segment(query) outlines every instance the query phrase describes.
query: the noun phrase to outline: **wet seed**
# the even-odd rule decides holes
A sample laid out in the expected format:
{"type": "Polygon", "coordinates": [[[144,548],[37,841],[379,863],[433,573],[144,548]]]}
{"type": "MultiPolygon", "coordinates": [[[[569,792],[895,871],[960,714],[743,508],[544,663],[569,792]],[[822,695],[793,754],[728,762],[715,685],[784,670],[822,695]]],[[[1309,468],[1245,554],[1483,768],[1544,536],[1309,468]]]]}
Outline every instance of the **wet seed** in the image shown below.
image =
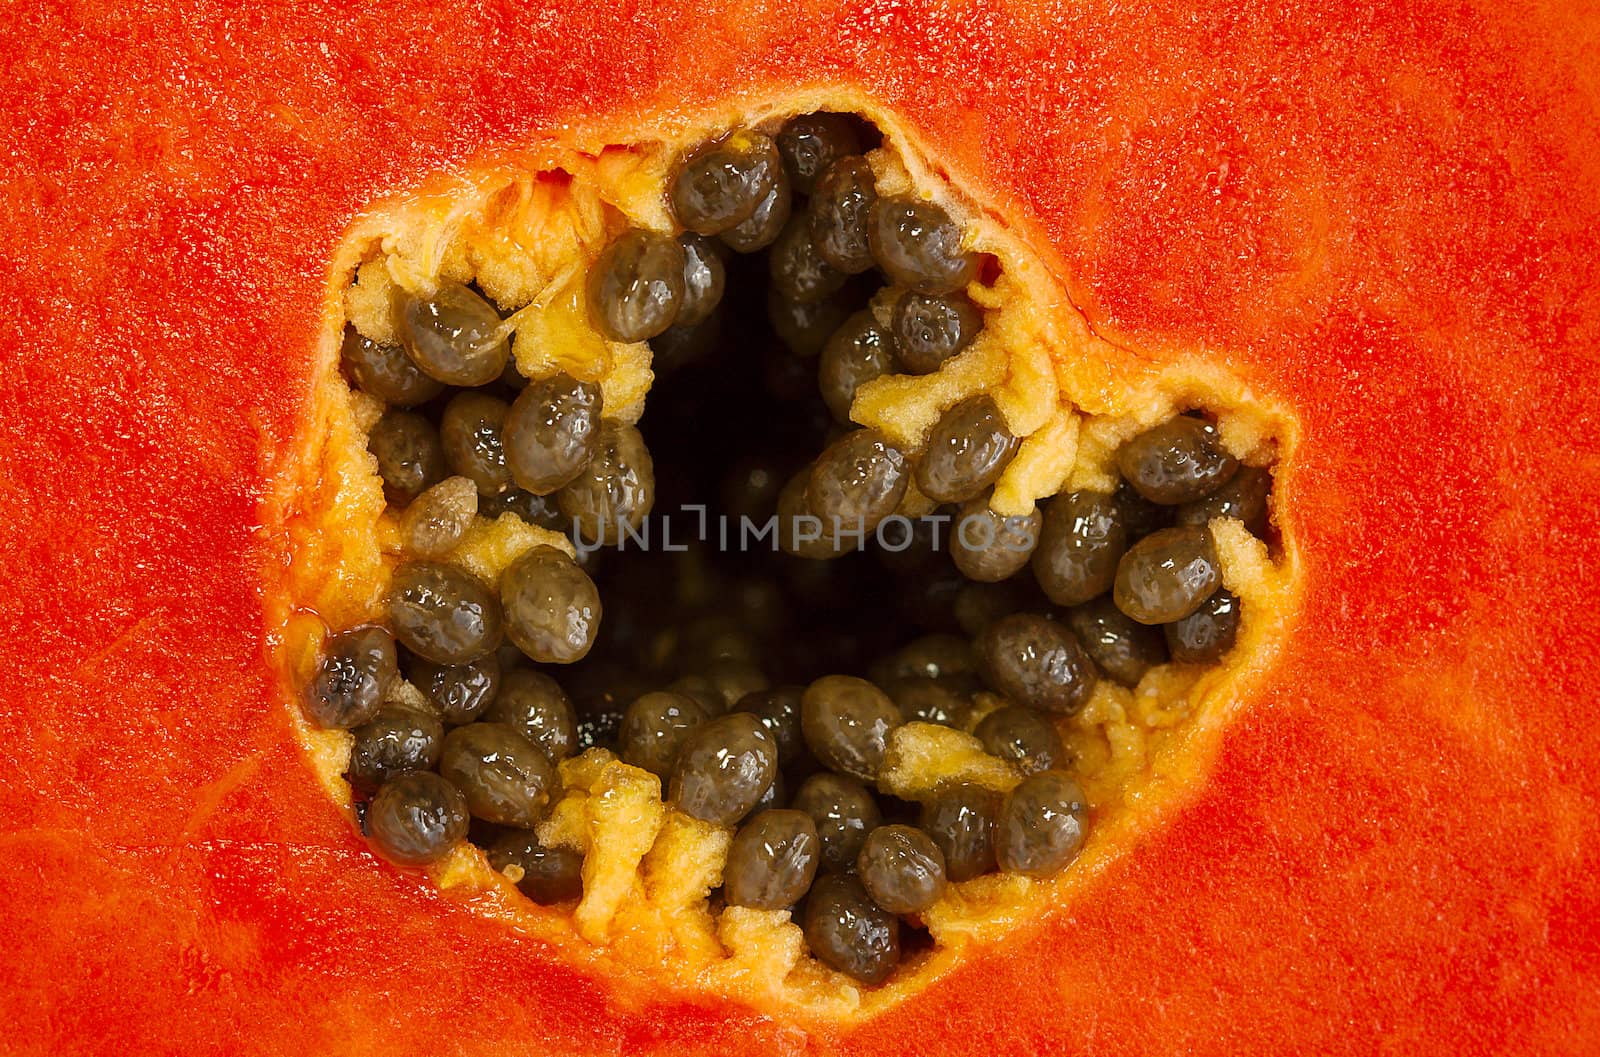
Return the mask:
{"type": "Polygon", "coordinates": [[[1114,586],[1114,597],[1117,607],[1128,616],[1143,624],[1163,624],[1179,620],[1195,612],[1220,584],[1220,574],[1215,553],[1207,529],[1187,526],[1163,530],[1142,539],[1128,550],[1119,563],[1114,586]]]}
{"type": "Polygon", "coordinates": [[[995,829],[995,843],[1000,869],[1033,877],[1052,877],[1073,860],[1082,848],[1086,836],[1088,817],[1087,801],[1076,781],[1061,771],[1046,771],[1027,778],[1006,797],[995,829]]]}
{"type": "Polygon", "coordinates": [[[476,292],[461,283],[444,282],[431,298],[401,294],[397,299],[394,316],[396,332],[408,356],[424,374],[449,386],[476,387],[494,381],[504,371],[509,355],[509,340],[501,329],[502,320],[497,310],[476,292]]]}
{"type": "Polygon", "coordinates": [[[1059,495],[1047,503],[1038,548],[1033,554],[1032,565],[1036,580],[1053,603],[1068,606],[1079,605],[1108,591],[1114,582],[1118,563],[1127,549],[1128,535],[1113,497],[1103,493],[1080,491],[1059,495]]]}
{"type": "Polygon", "coordinates": [[[1011,705],[991,713],[982,720],[974,731],[988,753],[1012,763],[1025,775],[1032,774],[1066,765],[1067,755],[1060,735],[1054,724],[1038,711],[1011,705]]]}
{"type": "Polygon", "coordinates": [[[493,593],[469,574],[455,567],[434,562],[417,561],[401,565],[394,574],[389,603],[390,624],[396,639],[424,660],[447,665],[466,664],[494,651],[502,639],[502,616],[500,604],[493,593]]]}
{"type": "Polygon", "coordinates": [[[944,857],[936,843],[925,833],[913,826],[895,824],[879,827],[870,833],[857,859],[857,871],[866,894],[881,908],[895,914],[915,914],[927,909],[942,895],[946,885],[944,857]]]}
{"type": "Polygon", "coordinates": [[[704,235],[718,235],[749,219],[783,176],[782,161],[777,146],[770,137],[752,130],[738,129],[706,148],[690,156],[671,180],[668,190],[669,203],[679,223],[691,231],[704,235]]]}
{"type": "Polygon", "coordinates": [[[1194,613],[1164,626],[1163,631],[1174,661],[1182,663],[1213,663],[1234,647],[1236,641],[1240,615],[1239,599],[1225,588],[1214,592],[1194,613]]]}
{"type": "Polygon", "coordinates": [[[983,327],[983,313],[962,293],[934,297],[907,290],[895,304],[892,326],[900,362],[907,372],[920,375],[935,372],[948,359],[965,350],[983,327]]]}
{"type": "Polygon", "coordinates": [[[675,322],[685,295],[686,258],[683,246],[671,237],[636,229],[626,232],[605,248],[590,269],[587,290],[591,314],[598,329],[611,340],[626,342],[645,341],[662,333],[675,322]]]}
{"type": "Polygon", "coordinates": [[[818,879],[807,900],[803,917],[803,929],[808,946],[818,959],[830,967],[868,984],[879,984],[888,977],[900,959],[899,922],[897,917],[875,904],[855,876],[830,873],[818,879]]]}
{"type": "Polygon", "coordinates": [[[341,351],[341,361],[357,388],[391,406],[408,408],[425,403],[443,392],[443,384],[425,375],[398,344],[381,344],[363,336],[352,325],[346,325],[341,351]]]}
{"type": "Polygon", "coordinates": [[[425,490],[442,480],[448,473],[447,461],[438,433],[428,420],[415,412],[391,409],[383,415],[373,427],[368,438],[368,449],[376,459],[387,503],[394,507],[405,507],[425,490]]]}
{"type": "Polygon", "coordinates": [[[786,169],[796,191],[808,195],[812,193],[818,179],[833,162],[840,158],[861,153],[862,145],[851,118],[837,113],[820,112],[792,117],[775,138],[786,169]]]}
{"type": "Polygon", "coordinates": [[[724,896],[726,904],[765,910],[780,910],[797,903],[811,886],[820,861],[820,842],[815,825],[809,815],[797,810],[765,810],[756,814],[738,830],[730,846],[724,876],[724,896]]]}
{"type": "Polygon", "coordinates": [[[576,478],[590,462],[599,448],[599,432],[603,403],[600,387],[592,382],[582,382],[562,373],[530,383],[515,401],[505,421],[502,438],[507,466],[518,487],[537,495],[549,495],[576,478]]]}
{"type": "Polygon", "coordinates": [[[638,529],[653,507],[655,492],[654,465],[642,435],[635,427],[611,420],[603,422],[598,435],[594,457],[557,495],[558,508],[572,522],[577,538],[587,543],[618,544],[627,532],[638,529]]]}
{"type": "Polygon", "coordinates": [[[550,546],[538,546],[507,568],[501,579],[500,590],[504,606],[507,636],[530,658],[541,663],[572,664],[587,655],[598,632],[602,614],[600,595],[592,580],[568,555],[550,546]]]}
{"type": "Polygon", "coordinates": [[[882,765],[890,733],[904,721],[899,709],[881,689],[866,680],[850,676],[836,675],[821,678],[808,686],[802,698],[801,721],[804,740],[818,760],[835,771],[865,781],[875,781],[882,765]]]}
{"type": "Polygon", "coordinates": [[[1181,414],[1151,428],[1125,444],[1118,454],[1118,464],[1124,478],[1139,494],[1154,502],[1171,505],[1193,502],[1206,496],[1230,480],[1238,470],[1238,461],[1223,448],[1216,427],[1209,421],[1181,414]]]}
{"type": "Polygon", "coordinates": [[[851,426],[850,411],[858,390],[865,383],[896,371],[896,361],[892,335],[878,323],[869,310],[862,310],[849,318],[824,346],[818,368],[818,382],[823,400],[839,423],[851,426]]]}
{"type": "Polygon", "coordinates": [[[479,722],[456,728],[446,736],[439,766],[441,775],[462,791],[472,816],[491,823],[529,830],[541,820],[559,785],[556,772],[544,753],[508,725],[479,722]]]}
{"type": "Polygon", "coordinates": [[[370,844],[376,852],[393,863],[404,866],[423,866],[441,859],[466,838],[469,820],[467,804],[461,792],[446,779],[430,771],[411,771],[394,778],[380,789],[367,808],[365,826],[370,844]]]}
{"type": "Polygon", "coordinates": [[[326,641],[323,657],[301,703],[308,718],[322,728],[350,729],[366,723],[374,717],[381,706],[385,692],[397,677],[397,659],[393,637],[382,627],[368,626],[349,629],[332,636],[326,641]]]}
{"type": "Polygon", "coordinates": [[[1025,706],[1057,714],[1073,714],[1083,707],[1097,679],[1092,663],[1072,631],[1057,622],[1035,614],[1014,614],[993,624],[977,642],[986,682],[996,691],[1025,706]]]}
{"type": "Polygon", "coordinates": [[[923,294],[938,295],[956,292],[967,286],[977,275],[977,255],[961,250],[962,231],[942,208],[932,203],[904,197],[879,198],[872,208],[869,224],[869,236],[872,253],[879,266],[894,283],[923,294]]]}
{"type": "Polygon", "coordinates": [[[856,274],[871,269],[875,264],[868,240],[869,215],[877,198],[874,173],[862,156],[839,158],[819,177],[810,203],[808,221],[812,239],[821,257],[835,268],[847,274],[856,274]]]}
{"type": "Polygon", "coordinates": [[[924,495],[939,502],[965,502],[992,486],[1014,457],[1020,442],[1011,432],[992,397],[982,394],[959,402],[944,413],[932,429],[916,470],[917,486],[924,495]]]}
{"type": "Polygon", "coordinates": [[[1100,671],[1117,683],[1130,687],[1136,686],[1150,668],[1166,662],[1167,651],[1158,630],[1132,620],[1118,609],[1110,596],[1103,596],[1067,612],[1067,621],[1100,671]]]}

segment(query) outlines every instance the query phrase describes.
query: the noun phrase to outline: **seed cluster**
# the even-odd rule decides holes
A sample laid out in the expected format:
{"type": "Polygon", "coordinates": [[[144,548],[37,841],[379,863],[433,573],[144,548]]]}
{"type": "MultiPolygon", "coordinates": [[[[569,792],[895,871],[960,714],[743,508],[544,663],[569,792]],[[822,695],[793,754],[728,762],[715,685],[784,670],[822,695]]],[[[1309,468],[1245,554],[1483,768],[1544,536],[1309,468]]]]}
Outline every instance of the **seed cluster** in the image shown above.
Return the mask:
{"type": "Polygon", "coordinates": [[[879,194],[871,157],[878,133],[850,115],[797,116],[772,133],[738,128],[679,161],[666,192],[681,234],[625,230],[600,253],[587,276],[592,323],[613,341],[650,341],[659,380],[638,426],[607,417],[600,386],[562,373],[528,381],[508,359],[509,325],[472,285],[445,284],[430,298],[399,295],[392,346],[346,330],[342,366],[352,385],[388,405],[368,439],[402,541],[384,621],[331,634],[302,701],[312,723],[353,732],[348,775],[371,846],[396,864],[426,865],[469,838],[535,902],[564,903],[583,895],[582,853],[541,843],[535,829],[561,794],[560,761],[598,747],[655,776],[675,810],[733,832],[717,904],[794,912],[817,959],[869,985],[886,980],[948,886],[998,871],[1048,878],[1071,862],[1084,844],[1091,815],[1058,723],[1082,709],[1101,678],[1132,687],[1156,664],[1216,662],[1235,643],[1240,603],[1223,587],[1208,523],[1225,516],[1267,534],[1271,476],[1228,455],[1212,420],[1194,412],[1159,424],[1123,446],[1115,493],[1064,492],[1027,516],[1000,517],[987,499],[1020,445],[992,396],[980,393],[950,406],[913,451],[849,420],[857,389],[883,375],[934,373],[984,329],[984,313],[964,292],[988,265],[941,207],[914,197],[879,194]],[[963,729],[1017,776],[1009,794],[958,780],[910,803],[878,788],[894,732],[911,721],[963,729]],[[668,500],[775,525],[776,549],[629,547],[629,535],[668,500]],[[447,560],[477,518],[510,516],[578,538],[582,561],[553,546],[534,547],[488,585],[447,560]],[[942,518],[907,521],[904,547],[868,543],[915,488],[942,518]]]}

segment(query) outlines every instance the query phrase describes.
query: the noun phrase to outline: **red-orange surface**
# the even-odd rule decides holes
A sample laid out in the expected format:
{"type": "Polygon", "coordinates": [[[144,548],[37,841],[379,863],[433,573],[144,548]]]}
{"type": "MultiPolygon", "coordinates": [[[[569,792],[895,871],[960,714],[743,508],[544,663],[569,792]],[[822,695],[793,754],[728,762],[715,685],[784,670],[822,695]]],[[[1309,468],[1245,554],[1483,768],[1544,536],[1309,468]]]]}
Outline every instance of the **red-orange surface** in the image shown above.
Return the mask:
{"type": "Polygon", "coordinates": [[[1579,1053],[1600,1051],[1600,728],[1597,693],[1600,168],[1594,5],[1114,3],[1003,5],[952,0],[756,5],[720,17],[711,3],[332,3],[277,9],[154,2],[11,5],[0,25],[0,275],[0,1006],[3,1053],[732,1053],[983,1054],[1579,1053]],[[751,1009],[661,997],[554,964],[542,950],[373,860],[303,770],[262,658],[262,567],[275,545],[257,513],[279,450],[298,428],[329,251],[349,218],[389,189],[570,121],[816,80],[857,82],[895,108],[1054,254],[1074,295],[1100,331],[1149,352],[1202,347],[1298,409],[1306,436],[1284,489],[1307,564],[1307,603],[1275,669],[1229,735],[1203,796],[1061,910],[890,1015],[845,1034],[801,1030],[751,1009]]]}

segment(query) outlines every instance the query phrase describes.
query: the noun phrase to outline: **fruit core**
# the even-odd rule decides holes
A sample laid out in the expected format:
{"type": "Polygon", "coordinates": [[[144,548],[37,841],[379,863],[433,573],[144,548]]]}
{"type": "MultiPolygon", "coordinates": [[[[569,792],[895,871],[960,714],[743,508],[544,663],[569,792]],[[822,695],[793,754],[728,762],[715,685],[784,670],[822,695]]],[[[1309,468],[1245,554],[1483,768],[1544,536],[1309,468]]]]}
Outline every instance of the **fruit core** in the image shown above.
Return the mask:
{"type": "Polygon", "coordinates": [[[933,164],[911,130],[865,100],[831,106],[763,107],[642,144],[527,149],[379,204],[353,224],[337,253],[309,425],[285,487],[289,565],[274,639],[310,767],[380,858],[586,963],[606,958],[621,975],[835,1017],[858,1016],[904,997],[1071,896],[1195,784],[1241,691],[1293,614],[1295,561],[1281,506],[1294,420],[1203,357],[1149,358],[1098,338],[1075,311],[1040,254],[933,164]]]}

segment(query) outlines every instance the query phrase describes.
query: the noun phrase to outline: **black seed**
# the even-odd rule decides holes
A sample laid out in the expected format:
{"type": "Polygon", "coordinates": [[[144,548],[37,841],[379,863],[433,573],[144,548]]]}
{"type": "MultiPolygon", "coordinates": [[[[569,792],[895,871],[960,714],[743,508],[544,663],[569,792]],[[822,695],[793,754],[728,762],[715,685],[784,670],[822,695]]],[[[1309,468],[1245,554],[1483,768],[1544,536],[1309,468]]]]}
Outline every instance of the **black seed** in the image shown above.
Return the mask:
{"type": "Polygon", "coordinates": [[[796,116],[785,123],[776,140],[785,168],[796,191],[802,194],[811,194],[819,177],[837,158],[862,153],[862,144],[851,119],[841,114],[822,112],[796,116]]]}
{"type": "Polygon", "coordinates": [[[469,663],[458,665],[440,665],[420,659],[410,667],[410,679],[434,705],[445,723],[455,725],[471,722],[484,713],[498,693],[501,682],[501,669],[496,655],[492,652],[469,663]]]}
{"type": "Polygon", "coordinates": [[[1080,787],[1070,776],[1059,771],[1045,771],[1025,779],[1005,799],[995,828],[995,841],[998,863],[1002,870],[1034,877],[1049,877],[1058,872],[1077,856],[1085,840],[1088,820],[1088,806],[1080,787]]]}
{"type": "Polygon", "coordinates": [[[1073,714],[1082,708],[1097,681],[1092,663],[1071,631],[1057,622],[1035,614],[1014,614],[993,624],[977,643],[986,682],[996,691],[1025,706],[1059,714],[1073,714]]]}
{"type": "Polygon", "coordinates": [[[469,817],[465,797],[449,781],[430,771],[412,771],[399,776],[383,786],[371,801],[366,812],[365,829],[372,848],[388,860],[402,866],[423,866],[441,859],[467,836],[469,817]]]}
{"type": "MultiPolygon", "coordinates": [[[[864,545],[858,538],[835,535],[832,524],[826,523],[811,510],[807,501],[808,488],[811,476],[810,468],[805,468],[793,475],[781,491],[778,499],[777,526],[778,547],[786,554],[812,560],[833,558],[864,545]]],[[[853,532],[855,526],[847,526],[853,532]]]]}
{"type": "Polygon", "coordinates": [[[507,636],[530,658],[541,663],[571,664],[587,655],[598,631],[602,614],[600,595],[592,580],[569,556],[550,546],[538,546],[507,568],[501,579],[500,590],[505,609],[507,636]]]}
{"type": "Polygon", "coordinates": [[[481,501],[479,509],[483,515],[492,519],[507,513],[514,514],[527,523],[565,534],[570,528],[570,523],[557,507],[553,496],[543,496],[515,488],[503,495],[481,501]]]}
{"type": "Polygon", "coordinates": [[[410,771],[431,769],[438,764],[445,730],[437,718],[408,708],[387,707],[379,710],[371,720],[353,730],[353,740],[346,778],[357,793],[370,794],[399,775],[410,771]]]}
{"type": "Polygon", "coordinates": [[[940,295],[963,290],[977,275],[977,256],[961,249],[962,232],[944,210],[935,204],[905,197],[879,198],[873,206],[869,226],[872,253],[878,264],[894,283],[923,294],[940,295]]]}
{"type": "Polygon", "coordinates": [[[1238,461],[1223,448],[1215,426],[1202,419],[1180,415],[1155,426],[1126,443],[1118,454],[1118,464],[1124,478],[1139,494],[1154,502],[1166,504],[1188,503],[1203,498],[1230,480],[1238,470],[1238,461]]]}
{"type": "Polygon", "coordinates": [[[1079,605],[1108,591],[1114,582],[1118,563],[1127,549],[1128,535],[1112,496],[1102,493],[1079,491],[1056,496],[1048,503],[1045,511],[1039,545],[1032,558],[1033,570],[1037,581],[1051,601],[1064,606],[1079,605]]]}
{"type": "Polygon", "coordinates": [[[590,269],[587,286],[590,313],[598,329],[613,341],[636,342],[655,337],[673,325],[685,296],[684,282],[686,265],[684,247],[668,236],[636,229],[624,233],[605,248],[590,269]]]}
{"type": "Polygon", "coordinates": [[[808,221],[813,242],[822,258],[835,268],[847,274],[854,274],[870,270],[875,264],[868,240],[870,210],[877,199],[874,174],[863,156],[839,158],[820,177],[809,205],[808,221]]]}
{"type": "Polygon", "coordinates": [[[759,801],[777,774],[777,746],[759,719],[746,713],[733,713],[707,722],[692,732],[679,751],[670,782],[670,799],[676,807],[693,818],[729,826],[745,816],[759,801]]]}
{"type": "Polygon", "coordinates": [[[502,834],[487,850],[487,858],[493,868],[502,872],[513,866],[521,870],[522,877],[515,883],[520,891],[534,902],[545,905],[565,902],[581,898],[583,888],[582,875],[583,855],[575,849],[559,846],[546,846],[539,841],[535,833],[524,830],[509,830],[502,834]]]}
{"type": "Polygon", "coordinates": [[[817,880],[807,900],[803,917],[803,927],[808,946],[818,959],[830,967],[870,985],[884,982],[900,959],[899,922],[897,917],[873,903],[856,877],[842,874],[829,874],[817,880]]]}
{"type": "Polygon", "coordinates": [[[391,406],[409,408],[429,401],[444,391],[443,384],[425,375],[398,344],[381,344],[363,336],[352,325],[346,325],[341,351],[341,361],[357,388],[391,406]]]}
{"type": "Polygon", "coordinates": [[[820,301],[838,292],[846,283],[848,276],[828,264],[820,255],[811,239],[806,214],[793,215],[772,246],[769,258],[769,270],[774,289],[790,301],[808,303],[820,301]]]}
{"type": "Polygon", "coordinates": [[[971,643],[958,636],[947,634],[935,634],[919,637],[872,668],[873,680],[882,682],[907,677],[945,678],[970,674],[977,672],[977,659],[971,643]]]}
{"type": "Polygon", "coordinates": [[[1043,514],[1037,509],[1026,515],[1003,517],[989,508],[987,496],[976,496],[963,506],[952,524],[950,543],[951,556],[958,570],[968,579],[989,583],[1007,580],[1027,566],[1040,540],[1043,514]]]}
{"type": "Polygon", "coordinates": [[[325,644],[323,657],[302,699],[302,708],[311,721],[324,728],[349,729],[368,722],[381,707],[385,692],[397,677],[397,659],[393,637],[382,627],[366,626],[349,629],[331,636],[325,644]]]}
{"type": "Polygon", "coordinates": [[[944,857],[948,879],[953,882],[966,881],[994,870],[997,864],[994,843],[994,828],[1002,800],[1001,794],[972,783],[961,782],[943,788],[923,805],[918,825],[935,841],[944,857]]]}
{"type": "Polygon", "coordinates": [[[507,466],[502,441],[502,431],[510,406],[503,401],[477,392],[463,392],[454,397],[446,406],[441,419],[440,438],[451,473],[471,479],[481,496],[490,497],[504,494],[514,486],[507,466]]]}
{"type": "Polygon", "coordinates": [[[472,816],[495,824],[530,829],[541,820],[557,790],[558,778],[553,766],[545,754],[509,725],[479,722],[456,728],[446,736],[439,766],[441,775],[461,790],[472,816]]]}
{"type": "Polygon", "coordinates": [[[971,686],[968,680],[962,677],[931,678],[924,676],[906,676],[880,684],[907,721],[920,721],[955,727],[962,723],[969,707],[971,686]]]}
{"type": "Polygon", "coordinates": [[[1020,443],[1010,430],[992,397],[982,394],[961,401],[945,412],[931,430],[916,469],[917,488],[926,496],[939,502],[963,502],[980,494],[997,480],[1012,460],[1020,443]]]}
{"type": "Polygon", "coordinates": [[[841,328],[852,313],[851,300],[841,296],[832,296],[813,302],[800,302],[789,299],[775,285],[768,289],[767,302],[768,318],[774,331],[787,348],[798,357],[809,359],[820,354],[830,337],[841,328]]]}
{"type": "Polygon", "coordinates": [[[1015,612],[1045,608],[1047,602],[1030,577],[1024,574],[1016,578],[995,583],[973,582],[963,584],[954,601],[954,614],[962,633],[976,638],[995,622],[1015,612]]]}
{"type": "Polygon", "coordinates": [[[820,861],[820,842],[815,825],[809,815],[797,810],[765,810],[756,814],[737,831],[730,845],[724,875],[724,896],[726,904],[765,910],[783,909],[797,903],[811,886],[820,861]]]}
{"type": "Polygon", "coordinates": [[[628,531],[638,529],[654,505],[655,479],[653,462],[642,435],[635,427],[608,419],[601,424],[594,456],[575,478],[557,493],[557,504],[562,513],[572,521],[577,538],[589,544],[617,544],[628,531]]]}
{"type": "Polygon", "coordinates": [[[618,735],[618,754],[624,762],[651,772],[664,780],[670,775],[680,750],[690,734],[712,717],[693,697],[670,691],[655,691],[639,697],[624,712],[618,735]]]}
{"type": "Polygon", "coordinates": [[[555,764],[575,753],[577,740],[575,711],[569,698],[554,679],[540,672],[519,668],[505,673],[500,690],[483,716],[484,720],[510,726],[538,747],[555,764]]]}
{"type": "Polygon", "coordinates": [[[734,706],[736,711],[749,713],[756,716],[771,735],[776,743],[780,767],[789,767],[797,762],[805,750],[800,719],[803,686],[784,685],[750,692],[739,699],[734,706]]]}
{"type": "Polygon", "coordinates": [[[1212,663],[1232,648],[1236,640],[1240,616],[1239,599],[1225,588],[1215,592],[1193,614],[1163,626],[1165,638],[1174,660],[1183,663],[1212,663]]]}
{"type": "Polygon", "coordinates": [[[514,403],[506,419],[502,435],[507,465],[518,487],[538,495],[549,495],[579,476],[598,450],[603,399],[600,387],[595,383],[581,382],[563,373],[530,383],[514,403]]]}
{"type": "Polygon", "coordinates": [[[376,459],[387,502],[390,506],[404,507],[424,491],[448,475],[448,466],[438,433],[430,422],[418,413],[391,409],[383,415],[373,427],[368,439],[368,449],[376,459]]]}
{"type": "Polygon", "coordinates": [[[668,198],[676,218],[685,228],[703,235],[720,234],[748,219],[783,177],[782,161],[776,145],[770,137],[752,130],[739,129],[688,158],[669,183],[668,198]]]}
{"type": "Polygon", "coordinates": [[[1217,560],[1208,531],[1204,528],[1186,526],[1163,530],[1142,539],[1130,548],[1119,563],[1114,586],[1114,602],[1123,613],[1142,624],[1162,624],[1182,619],[1199,609],[1221,582],[1217,560]]]}
{"type": "Polygon", "coordinates": [[[897,370],[892,334],[879,324],[868,309],[853,314],[824,346],[819,363],[818,382],[822,397],[836,420],[842,424],[851,425],[850,410],[858,390],[865,383],[897,370]]]}
{"type": "Polygon", "coordinates": [[[808,686],[802,698],[801,718],[804,741],[818,760],[835,771],[866,781],[875,781],[882,766],[890,733],[904,722],[899,710],[886,693],[868,681],[853,676],[835,675],[818,679],[808,686]]]}
{"type": "Polygon", "coordinates": [[[981,311],[963,294],[958,293],[942,296],[930,296],[907,290],[896,302],[892,322],[899,361],[907,372],[920,375],[934,372],[947,360],[966,349],[982,329],[984,318],[981,311]]]}
{"type": "Polygon", "coordinates": [[[720,307],[702,322],[690,325],[675,325],[650,340],[652,355],[651,367],[659,374],[669,374],[708,359],[717,349],[722,338],[724,313],[720,307]]]}
{"type": "Polygon", "coordinates": [[[1010,705],[992,712],[980,722],[974,732],[989,753],[1014,764],[1026,775],[1062,766],[1068,762],[1066,751],[1057,728],[1046,716],[1031,709],[1010,705]]]}
{"type": "Polygon", "coordinates": [[[910,478],[905,457],[875,430],[861,429],[847,434],[823,451],[812,468],[807,485],[805,506],[822,520],[827,532],[870,532],[896,510],[905,494],[910,478]]]}
{"type": "Polygon", "coordinates": [[[792,215],[792,195],[786,175],[780,173],[780,177],[749,218],[720,234],[721,241],[739,253],[752,253],[770,246],[777,238],[792,215]]]}
{"type": "Polygon", "coordinates": [[[858,857],[857,868],[862,885],[873,902],[883,909],[895,914],[918,914],[938,900],[947,885],[943,853],[929,835],[910,825],[895,824],[878,827],[870,833],[858,857]]]}
{"type": "Polygon", "coordinates": [[[611,747],[615,745],[622,717],[622,710],[616,707],[583,713],[577,724],[577,743],[579,751],[584,751],[598,747],[611,747]]]}
{"type": "Polygon", "coordinates": [[[1113,501],[1127,532],[1127,537],[1130,541],[1139,539],[1165,528],[1174,527],[1176,511],[1174,507],[1151,502],[1136,491],[1125,481],[1120,481],[1113,497],[1113,501]]]}
{"type": "Polygon", "coordinates": [[[396,639],[421,658],[441,664],[466,664],[494,651],[502,640],[502,616],[500,604],[492,592],[467,573],[455,567],[433,562],[419,561],[401,565],[395,572],[389,602],[390,621],[396,639]]]}
{"type": "Polygon", "coordinates": [[[870,791],[860,782],[842,775],[824,772],[810,776],[802,784],[791,801],[792,808],[805,812],[812,818],[819,836],[823,864],[827,869],[840,871],[852,869],[869,832],[882,822],[881,810],[870,791]]]}
{"type": "Polygon", "coordinates": [[[479,387],[499,378],[509,357],[509,341],[501,329],[502,320],[497,310],[478,294],[463,284],[445,281],[431,299],[402,294],[398,297],[394,315],[396,332],[407,354],[424,374],[449,386],[479,387]]]}
{"type": "Polygon", "coordinates": [[[1097,666],[1106,676],[1125,686],[1136,686],[1150,668],[1166,662],[1167,653],[1159,630],[1134,621],[1119,610],[1109,596],[1103,596],[1067,612],[1067,621],[1097,666]]]}
{"type": "Polygon", "coordinates": [[[726,271],[723,251],[711,240],[695,234],[685,234],[678,239],[685,256],[684,277],[684,294],[678,306],[674,327],[692,327],[710,318],[722,299],[726,285],[726,271]]]}
{"type": "Polygon", "coordinates": [[[1265,468],[1242,466],[1231,480],[1203,498],[1180,506],[1177,512],[1177,524],[1182,525],[1204,526],[1213,518],[1224,517],[1239,519],[1251,533],[1259,537],[1264,535],[1268,526],[1268,499],[1272,484],[1271,474],[1265,468]]]}

